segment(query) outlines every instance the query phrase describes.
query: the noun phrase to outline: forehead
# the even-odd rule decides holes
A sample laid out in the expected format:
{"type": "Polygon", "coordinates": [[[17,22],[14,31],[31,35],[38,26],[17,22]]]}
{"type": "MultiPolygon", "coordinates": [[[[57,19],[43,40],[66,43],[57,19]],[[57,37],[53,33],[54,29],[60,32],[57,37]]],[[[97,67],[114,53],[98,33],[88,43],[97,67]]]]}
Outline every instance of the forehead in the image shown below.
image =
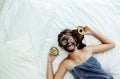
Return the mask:
{"type": "Polygon", "coordinates": [[[61,37],[61,41],[66,40],[70,38],[74,38],[70,35],[64,35],[61,37]]]}

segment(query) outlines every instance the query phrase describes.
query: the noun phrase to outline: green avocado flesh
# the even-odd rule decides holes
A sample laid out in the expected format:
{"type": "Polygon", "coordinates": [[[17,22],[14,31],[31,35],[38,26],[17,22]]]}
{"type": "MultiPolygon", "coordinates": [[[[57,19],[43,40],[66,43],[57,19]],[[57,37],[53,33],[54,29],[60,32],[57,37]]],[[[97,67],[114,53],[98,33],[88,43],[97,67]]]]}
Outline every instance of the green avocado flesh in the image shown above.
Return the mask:
{"type": "Polygon", "coordinates": [[[84,33],[83,27],[82,26],[78,26],[77,30],[78,32],[78,34],[83,35],[84,33]]]}
{"type": "Polygon", "coordinates": [[[58,54],[58,49],[55,47],[53,47],[52,50],[54,56],[57,56],[58,54]]]}

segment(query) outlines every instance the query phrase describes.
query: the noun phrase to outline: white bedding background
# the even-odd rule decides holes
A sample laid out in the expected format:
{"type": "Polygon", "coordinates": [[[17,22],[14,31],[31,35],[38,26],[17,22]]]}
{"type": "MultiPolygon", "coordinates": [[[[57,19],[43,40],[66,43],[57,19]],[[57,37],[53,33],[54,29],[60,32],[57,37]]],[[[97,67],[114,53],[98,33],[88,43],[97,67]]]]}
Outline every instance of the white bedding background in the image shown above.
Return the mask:
{"type": "MultiPolygon", "coordinates": [[[[2,8],[0,12],[0,79],[46,79],[47,57],[49,49],[52,46],[56,46],[59,50],[60,53],[56,60],[53,62],[54,72],[55,72],[60,62],[64,58],[67,56],[67,53],[61,49],[57,46],[57,36],[59,32],[66,28],[71,29],[76,29],[78,25],[87,25],[89,26],[96,31],[115,41],[117,46],[113,49],[109,51],[99,54],[95,55],[95,56],[100,62],[105,71],[111,74],[114,78],[115,79],[120,79],[120,62],[119,64],[120,56],[120,41],[119,43],[120,37],[119,35],[120,31],[120,0],[5,0],[3,4],[2,8]]],[[[100,43],[98,40],[91,36],[85,36],[84,42],[88,45],[94,44],[98,44],[100,43]]],[[[73,79],[72,75],[68,72],[67,73],[64,78],[65,79],[73,79]]]]}

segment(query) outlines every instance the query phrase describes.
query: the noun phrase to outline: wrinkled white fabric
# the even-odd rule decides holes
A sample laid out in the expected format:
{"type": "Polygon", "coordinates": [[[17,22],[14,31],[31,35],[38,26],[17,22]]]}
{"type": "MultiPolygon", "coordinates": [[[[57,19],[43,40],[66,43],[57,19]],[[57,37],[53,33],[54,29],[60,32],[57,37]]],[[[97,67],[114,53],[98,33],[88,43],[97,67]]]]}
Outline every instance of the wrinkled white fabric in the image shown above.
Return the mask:
{"type": "MultiPolygon", "coordinates": [[[[17,39],[27,33],[30,38],[30,41],[32,45],[34,51],[36,55],[37,60],[36,60],[40,76],[40,79],[46,79],[46,72],[47,66],[46,68],[47,62],[47,57],[49,49],[52,46],[56,46],[59,50],[60,54],[56,60],[53,63],[54,72],[55,72],[59,64],[62,60],[64,58],[67,56],[67,53],[61,49],[57,46],[57,36],[59,32],[66,28],[71,29],[76,29],[78,25],[87,25],[89,26],[96,31],[115,41],[116,45],[117,46],[113,49],[104,53],[98,54],[94,56],[99,60],[105,71],[106,71],[112,75],[115,79],[119,79],[120,77],[120,63],[119,65],[120,56],[119,52],[120,48],[120,41],[119,43],[120,38],[119,35],[120,29],[119,25],[120,25],[119,19],[120,21],[120,0],[69,0],[5,0],[4,4],[1,10],[0,17],[0,47],[1,47],[8,41],[13,41],[11,40],[17,39]]],[[[99,40],[98,40],[91,36],[86,35],[84,41],[87,45],[96,44],[100,44],[99,40]]],[[[68,71],[64,78],[65,79],[74,79],[68,71]]],[[[28,77],[21,75],[22,79],[26,79],[28,77]]],[[[23,72],[22,74],[27,75],[21,70],[19,70],[19,72],[23,72]]],[[[0,76],[4,76],[4,79],[7,79],[7,77],[3,75],[0,76]]],[[[15,79],[17,79],[17,74],[16,77],[15,79]]],[[[28,72],[32,72],[31,70],[28,72]]]]}

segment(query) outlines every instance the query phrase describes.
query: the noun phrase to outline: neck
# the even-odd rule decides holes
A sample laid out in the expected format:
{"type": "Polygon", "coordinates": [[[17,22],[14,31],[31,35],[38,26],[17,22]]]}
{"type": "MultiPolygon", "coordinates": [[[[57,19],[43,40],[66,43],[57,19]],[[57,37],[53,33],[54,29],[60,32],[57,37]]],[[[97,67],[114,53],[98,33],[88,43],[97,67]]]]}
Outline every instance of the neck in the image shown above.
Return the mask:
{"type": "Polygon", "coordinates": [[[75,59],[78,54],[78,49],[76,47],[74,52],[70,52],[68,56],[70,58],[75,59]]]}

